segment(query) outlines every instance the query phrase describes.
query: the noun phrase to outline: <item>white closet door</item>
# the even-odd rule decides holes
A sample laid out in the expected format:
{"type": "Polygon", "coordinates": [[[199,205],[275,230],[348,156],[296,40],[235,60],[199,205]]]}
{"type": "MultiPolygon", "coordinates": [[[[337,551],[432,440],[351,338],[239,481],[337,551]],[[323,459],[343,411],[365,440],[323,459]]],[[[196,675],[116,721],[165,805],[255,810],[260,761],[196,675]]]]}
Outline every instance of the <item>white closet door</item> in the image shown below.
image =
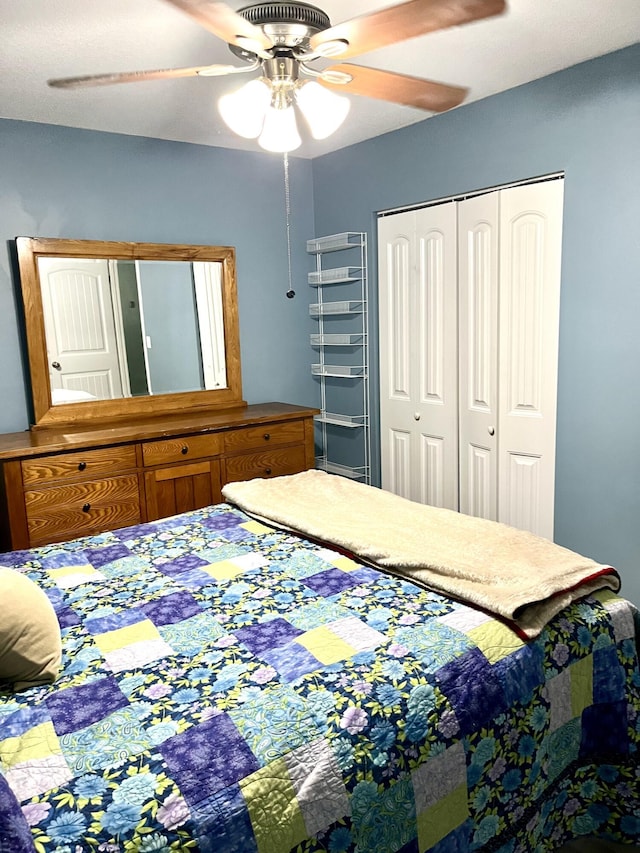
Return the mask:
{"type": "Polygon", "coordinates": [[[458,206],[459,288],[460,484],[460,512],[493,520],[498,520],[498,264],[499,194],[494,192],[463,201],[458,206]]]}
{"type": "Polygon", "coordinates": [[[453,202],[382,219],[379,224],[379,270],[382,487],[415,501],[454,509],[458,507],[457,378],[457,311],[456,210],[453,202]]]}
{"type": "Polygon", "coordinates": [[[458,509],[467,514],[492,519],[553,539],[556,412],[563,182],[556,180],[502,190],[385,218],[379,222],[381,423],[382,487],[422,503],[458,509]]]}
{"type": "Polygon", "coordinates": [[[502,521],[553,540],[554,525],[555,451],[563,190],[563,181],[555,180],[500,191],[500,324],[498,462],[498,519],[502,521]]]}

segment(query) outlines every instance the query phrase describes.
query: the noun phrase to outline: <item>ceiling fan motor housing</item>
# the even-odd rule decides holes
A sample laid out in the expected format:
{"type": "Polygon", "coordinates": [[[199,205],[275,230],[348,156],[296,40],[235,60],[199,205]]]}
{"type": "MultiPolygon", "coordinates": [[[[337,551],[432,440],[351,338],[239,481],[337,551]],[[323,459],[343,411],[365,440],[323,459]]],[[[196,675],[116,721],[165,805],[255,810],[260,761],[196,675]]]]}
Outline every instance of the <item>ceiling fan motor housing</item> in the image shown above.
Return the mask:
{"type": "MultiPolygon", "coordinates": [[[[254,4],[238,10],[239,14],[251,23],[261,28],[271,39],[275,49],[293,49],[302,54],[307,50],[310,37],[316,33],[329,28],[332,24],[327,14],[316,7],[300,2],[268,2],[254,4]]],[[[230,49],[235,55],[244,60],[252,61],[256,58],[254,54],[236,45],[230,44],[230,49]]]]}

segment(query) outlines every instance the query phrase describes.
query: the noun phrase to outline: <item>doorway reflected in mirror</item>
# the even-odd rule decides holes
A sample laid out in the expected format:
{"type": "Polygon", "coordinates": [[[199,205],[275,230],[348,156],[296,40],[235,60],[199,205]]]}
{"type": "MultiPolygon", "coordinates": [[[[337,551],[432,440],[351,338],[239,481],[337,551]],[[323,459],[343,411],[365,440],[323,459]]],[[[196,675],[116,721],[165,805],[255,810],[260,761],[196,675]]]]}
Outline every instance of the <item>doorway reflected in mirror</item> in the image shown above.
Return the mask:
{"type": "Polygon", "coordinates": [[[140,261],[72,257],[64,258],[40,257],[38,263],[42,294],[49,375],[53,405],[91,399],[106,399],[224,388],[226,381],[221,281],[221,264],[216,262],[140,261]]]}

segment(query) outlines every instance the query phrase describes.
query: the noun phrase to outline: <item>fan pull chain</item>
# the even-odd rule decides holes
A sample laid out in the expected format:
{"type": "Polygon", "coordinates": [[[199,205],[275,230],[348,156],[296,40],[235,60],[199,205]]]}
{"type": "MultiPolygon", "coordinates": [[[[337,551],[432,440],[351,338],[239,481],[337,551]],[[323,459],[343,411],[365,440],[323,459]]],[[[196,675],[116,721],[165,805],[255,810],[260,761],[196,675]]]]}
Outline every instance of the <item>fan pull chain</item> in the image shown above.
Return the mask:
{"type": "Polygon", "coordinates": [[[289,175],[289,168],[288,153],[284,152],[283,156],[284,172],[285,202],[286,229],[287,247],[288,273],[288,289],[285,296],[290,299],[295,298],[295,292],[292,288],[292,272],[291,251],[290,218],[291,209],[290,202],[289,175]]]}

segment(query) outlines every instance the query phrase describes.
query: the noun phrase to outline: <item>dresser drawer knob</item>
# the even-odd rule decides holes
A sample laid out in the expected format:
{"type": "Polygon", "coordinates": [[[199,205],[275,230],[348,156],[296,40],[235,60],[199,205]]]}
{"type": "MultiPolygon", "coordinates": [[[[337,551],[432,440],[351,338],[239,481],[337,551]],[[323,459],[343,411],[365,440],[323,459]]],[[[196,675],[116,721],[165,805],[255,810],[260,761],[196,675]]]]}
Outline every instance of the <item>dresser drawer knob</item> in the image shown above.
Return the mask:
{"type": "Polygon", "coordinates": [[[188,447],[187,445],[183,445],[181,448],[181,452],[184,456],[185,455],[188,453],[188,447]]]}
{"type": "Polygon", "coordinates": [[[273,470],[269,467],[265,469],[265,474],[267,475],[271,475],[272,471],[273,470]]]}
{"type": "Polygon", "coordinates": [[[271,436],[270,437],[270,433],[265,433],[264,436],[263,435],[265,441],[269,441],[271,436]]]}
{"type": "Polygon", "coordinates": [[[91,508],[91,504],[89,503],[85,503],[82,508],[82,510],[84,513],[88,513],[89,512],[91,508]]]}
{"type": "Polygon", "coordinates": [[[84,461],[81,461],[78,465],[78,471],[83,471],[86,469],[87,465],[88,464],[84,461]]]}

